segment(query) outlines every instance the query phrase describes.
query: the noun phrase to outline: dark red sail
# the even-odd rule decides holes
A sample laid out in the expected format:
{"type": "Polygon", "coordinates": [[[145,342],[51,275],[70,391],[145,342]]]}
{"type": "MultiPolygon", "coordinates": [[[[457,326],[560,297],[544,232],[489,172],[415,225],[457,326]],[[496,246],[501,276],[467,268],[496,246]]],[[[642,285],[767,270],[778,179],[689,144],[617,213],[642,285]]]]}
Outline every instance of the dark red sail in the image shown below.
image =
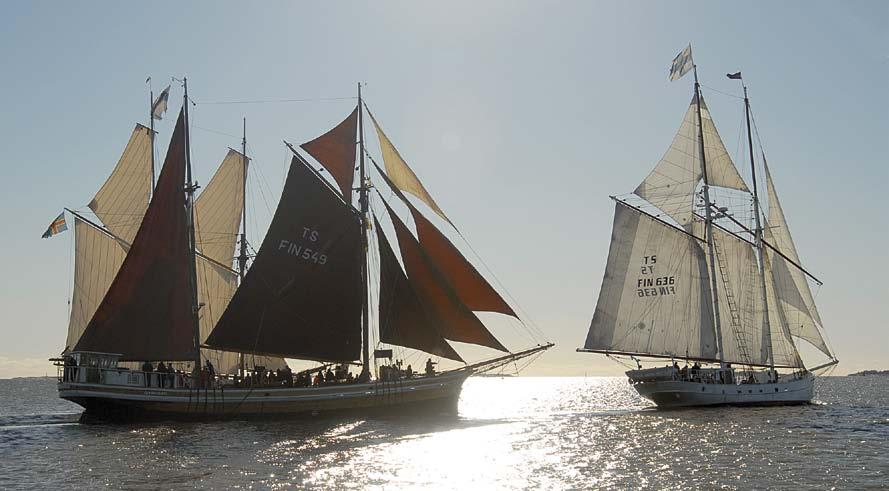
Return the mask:
{"type": "Polygon", "coordinates": [[[440,321],[441,332],[444,337],[451,340],[485,346],[503,351],[508,351],[487,329],[465,304],[459,298],[451,286],[411,233],[384,200],[395,230],[408,278],[417,293],[418,297],[430,315],[440,321]]]}
{"type": "Polygon", "coordinates": [[[328,361],[349,361],[358,360],[361,346],[361,313],[363,294],[361,267],[362,250],[360,221],[353,209],[333,193],[309,168],[294,157],[292,161],[280,202],[253,265],[206,342],[209,347],[233,351],[328,361]]]}
{"type": "Polygon", "coordinates": [[[189,252],[186,215],[185,177],[186,157],[184,114],[180,113],[152,199],[128,253],[109,289],[76,345],[75,351],[92,351],[121,354],[124,361],[152,360],[193,360],[195,355],[194,332],[189,276],[191,256],[189,252]]]}
{"type": "Polygon", "coordinates": [[[351,203],[356,153],[356,146],[358,106],[348,117],[335,127],[326,133],[309,142],[303,144],[300,146],[325,167],[335,179],[347,203],[351,203]]]}
{"type": "Polygon", "coordinates": [[[516,313],[502,297],[441,231],[419,211],[389,179],[379,166],[374,164],[378,172],[391,188],[409,208],[416,225],[419,242],[432,261],[437,265],[439,270],[447,279],[462,302],[471,310],[503,313],[517,318],[516,313]]]}
{"type": "Polygon", "coordinates": [[[379,248],[380,270],[379,313],[379,324],[380,340],[385,343],[417,349],[432,354],[458,361],[463,361],[453,348],[449,345],[440,332],[439,321],[427,314],[416,293],[401,267],[387,239],[378,224],[376,230],[379,248]]]}

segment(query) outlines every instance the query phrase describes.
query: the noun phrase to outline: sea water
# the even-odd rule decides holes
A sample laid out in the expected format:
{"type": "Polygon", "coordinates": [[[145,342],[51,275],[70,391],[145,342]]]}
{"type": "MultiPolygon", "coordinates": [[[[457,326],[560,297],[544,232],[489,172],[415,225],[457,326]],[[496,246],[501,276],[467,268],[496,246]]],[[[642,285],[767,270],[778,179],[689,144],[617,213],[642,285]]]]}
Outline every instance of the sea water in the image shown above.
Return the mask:
{"type": "Polygon", "coordinates": [[[253,489],[282,488],[339,489],[499,489],[716,488],[831,489],[889,488],[889,377],[829,377],[817,379],[815,404],[785,407],[696,409],[659,411],[637,396],[624,378],[512,378],[470,378],[464,386],[457,417],[310,418],[301,420],[85,425],[77,423],[80,407],[57,398],[54,378],[0,380],[0,488],[43,489],[178,489],[201,488],[253,489]]]}

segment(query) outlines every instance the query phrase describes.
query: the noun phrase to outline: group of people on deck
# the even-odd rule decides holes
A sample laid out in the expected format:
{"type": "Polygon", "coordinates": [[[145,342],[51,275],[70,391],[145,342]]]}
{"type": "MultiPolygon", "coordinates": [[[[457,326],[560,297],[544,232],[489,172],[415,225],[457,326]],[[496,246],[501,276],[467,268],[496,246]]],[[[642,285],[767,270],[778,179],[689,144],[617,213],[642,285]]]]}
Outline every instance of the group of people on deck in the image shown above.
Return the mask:
{"type": "MultiPolygon", "coordinates": [[[[686,361],[686,365],[680,368],[677,362],[673,361],[672,368],[677,375],[679,380],[708,383],[729,384],[750,384],[761,383],[757,379],[753,372],[749,372],[746,377],[735,379],[735,373],[732,367],[731,363],[726,363],[725,369],[702,371],[702,366],[696,361],[690,368],[686,361]]],[[[778,371],[771,369],[766,372],[767,376],[767,383],[778,383],[778,371]]]]}
{"type": "Polygon", "coordinates": [[[185,373],[180,370],[176,370],[171,364],[165,364],[160,361],[156,367],[149,361],[145,361],[142,366],[141,369],[145,376],[145,387],[171,388],[184,385],[185,373]]]}
{"type": "MultiPolygon", "coordinates": [[[[210,360],[206,360],[204,366],[194,374],[176,368],[170,363],[145,361],[140,367],[144,375],[144,384],[146,388],[210,388],[220,384],[225,385],[227,380],[235,386],[248,387],[317,387],[338,384],[345,384],[368,381],[369,377],[364,378],[356,377],[349,369],[349,363],[343,363],[304,371],[294,374],[288,365],[273,371],[259,366],[240,375],[229,376],[217,376],[216,369],[210,360]]],[[[394,364],[381,366],[379,380],[386,381],[408,379],[421,375],[409,364],[404,369],[402,360],[397,360],[394,364]]],[[[76,361],[67,356],[64,360],[64,372],[63,377],[65,381],[76,381],[78,367],[76,361]]],[[[436,374],[435,363],[430,357],[425,364],[424,376],[430,377],[436,374]]]]}
{"type": "MultiPolygon", "coordinates": [[[[413,370],[412,365],[408,364],[406,368],[403,368],[403,360],[396,360],[393,364],[380,366],[380,381],[392,381],[404,379],[409,379],[420,374],[413,370]]],[[[425,376],[434,376],[436,362],[433,362],[431,358],[426,360],[425,371],[425,376]]]]}

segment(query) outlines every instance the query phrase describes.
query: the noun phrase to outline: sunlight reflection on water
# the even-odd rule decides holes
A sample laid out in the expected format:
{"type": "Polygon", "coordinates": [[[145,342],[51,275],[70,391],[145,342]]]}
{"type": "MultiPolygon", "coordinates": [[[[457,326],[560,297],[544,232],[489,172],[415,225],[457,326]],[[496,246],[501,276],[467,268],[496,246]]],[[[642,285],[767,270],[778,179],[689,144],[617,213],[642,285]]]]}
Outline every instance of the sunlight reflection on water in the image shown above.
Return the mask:
{"type": "Polygon", "coordinates": [[[514,489],[714,487],[857,487],[886,485],[889,462],[889,380],[819,379],[818,397],[822,405],[770,408],[728,408],[654,412],[622,378],[471,378],[463,388],[459,417],[353,418],[192,424],[170,423],[124,426],[89,426],[70,424],[72,407],[56,399],[52,384],[34,391],[44,397],[31,406],[46,409],[46,415],[19,414],[0,404],[0,488],[60,487],[239,488],[406,489],[514,489]]]}

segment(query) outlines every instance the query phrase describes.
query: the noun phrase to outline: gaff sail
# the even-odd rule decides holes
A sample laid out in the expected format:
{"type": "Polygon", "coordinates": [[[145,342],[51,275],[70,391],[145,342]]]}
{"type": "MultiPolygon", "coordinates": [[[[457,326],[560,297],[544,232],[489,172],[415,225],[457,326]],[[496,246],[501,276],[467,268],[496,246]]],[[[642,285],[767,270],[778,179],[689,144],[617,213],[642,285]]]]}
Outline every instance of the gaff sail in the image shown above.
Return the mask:
{"type": "Polygon", "coordinates": [[[285,184],[282,196],[266,235],[250,270],[206,342],[212,348],[251,353],[277,355],[295,358],[331,361],[350,361],[359,359],[361,343],[361,310],[363,291],[360,255],[362,251],[360,222],[353,209],[332,192],[309,168],[294,157],[285,184]]]}
{"type": "Polygon", "coordinates": [[[192,325],[192,307],[188,273],[190,260],[186,216],[186,199],[183,190],[186,162],[184,113],[180,112],[154,194],[129,251],[106,294],[76,345],[75,350],[120,353],[122,361],[155,360],[191,360],[195,357],[192,325]]]}

